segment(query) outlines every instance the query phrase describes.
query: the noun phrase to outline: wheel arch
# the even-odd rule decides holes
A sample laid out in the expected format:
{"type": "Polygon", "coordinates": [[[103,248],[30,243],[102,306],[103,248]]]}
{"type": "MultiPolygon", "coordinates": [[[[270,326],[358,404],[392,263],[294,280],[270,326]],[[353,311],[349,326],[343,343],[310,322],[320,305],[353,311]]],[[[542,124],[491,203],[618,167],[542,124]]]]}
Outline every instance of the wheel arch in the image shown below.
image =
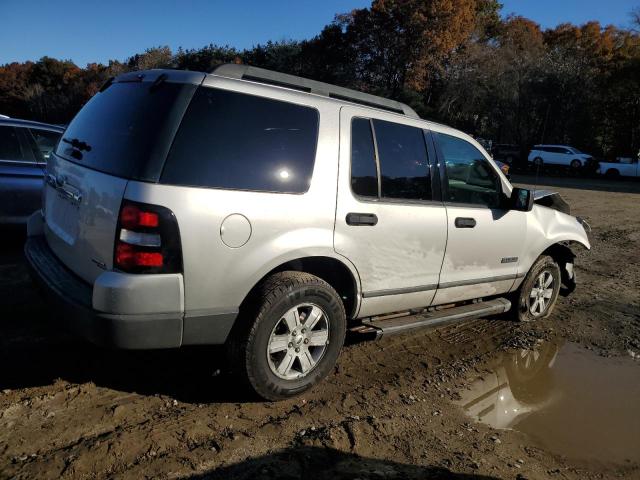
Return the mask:
{"type": "Polygon", "coordinates": [[[560,269],[562,282],[560,292],[561,295],[566,296],[573,292],[576,287],[576,277],[574,269],[574,260],[577,256],[574,250],[579,248],[588,249],[586,245],[576,240],[567,240],[558,242],[548,246],[539,256],[548,255],[557,263],[560,269]]]}
{"type": "Polygon", "coordinates": [[[325,281],[334,288],[342,300],[347,314],[347,319],[354,318],[358,312],[360,299],[359,278],[354,268],[349,266],[344,262],[334,257],[321,255],[313,256],[301,257],[286,261],[278,265],[267,272],[256,282],[247,295],[245,300],[251,297],[256,288],[267,278],[276,273],[284,271],[296,271],[308,273],[316,276],[325,281]]]}

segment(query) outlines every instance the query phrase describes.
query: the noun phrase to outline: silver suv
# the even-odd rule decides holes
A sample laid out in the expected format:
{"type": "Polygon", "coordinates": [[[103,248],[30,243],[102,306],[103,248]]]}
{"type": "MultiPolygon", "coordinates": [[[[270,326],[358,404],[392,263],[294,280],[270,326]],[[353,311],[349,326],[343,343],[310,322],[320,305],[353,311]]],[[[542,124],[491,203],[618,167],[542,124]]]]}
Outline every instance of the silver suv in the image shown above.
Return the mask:
{"type": "Polygon", "coordinates": [[[549,316],[559,292],[570,292],[575,286],[571,243],[590,248],[582,221],[567,214],[566,204],[552,195],[535,200],[532,191],[512,187],[481,146],[469,136],[448,127],[420,119],[412,109],[400,103],[322,83],[242,65],[224,65],[210,74],[182,71],[156,70],[124,74],[106,83],[72,121],[48,162],[44,207],[30,218],[25,252],[35,275],[70,327],[96,343],[129,349],[169,348],[200,344],[227,344],[231,368],[264,399],[279,399],[300,393],[327,375],[335,365],[347,331],[378,336],[469,318],[503,313],[511,308],[520,321],[549,316]]]}

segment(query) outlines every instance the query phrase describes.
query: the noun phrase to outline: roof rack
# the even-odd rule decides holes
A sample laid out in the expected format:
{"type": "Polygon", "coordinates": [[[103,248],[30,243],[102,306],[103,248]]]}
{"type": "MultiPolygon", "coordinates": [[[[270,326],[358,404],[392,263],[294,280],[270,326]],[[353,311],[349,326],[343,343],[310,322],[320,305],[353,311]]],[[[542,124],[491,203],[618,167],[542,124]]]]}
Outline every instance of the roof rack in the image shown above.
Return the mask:
{"type": "Polygon", "coordinates": [[[421,118],[411,107],[403,103],[377,96],[325,83],[300,77],[242,64],[224,64],[214,69],[211,73],[220,76],[251,81],[284,87],[363,105],[398,113],[414,118],[421,118]]]}

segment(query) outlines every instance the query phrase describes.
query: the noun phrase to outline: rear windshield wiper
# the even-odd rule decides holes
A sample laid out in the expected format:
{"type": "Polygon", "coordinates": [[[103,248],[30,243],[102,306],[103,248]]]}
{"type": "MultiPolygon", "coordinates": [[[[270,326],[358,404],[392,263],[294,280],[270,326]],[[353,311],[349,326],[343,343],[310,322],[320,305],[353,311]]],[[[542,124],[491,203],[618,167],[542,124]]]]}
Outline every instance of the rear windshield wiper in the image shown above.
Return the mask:
{"type": "Polygon", "coordinates": [[[67,138],[62,138],[62,141],[69,144],[75,149],[82,151],[91,151],[92,147],[88,144],[76,138],[71,139],[67,138]]]}
{"type": "Polygon", "coordinates": [[[154,92],[161,85],[167,80],[168,76],[166,73],[162,73],[155,79],[149,88],[149,92],[154,92]]]}

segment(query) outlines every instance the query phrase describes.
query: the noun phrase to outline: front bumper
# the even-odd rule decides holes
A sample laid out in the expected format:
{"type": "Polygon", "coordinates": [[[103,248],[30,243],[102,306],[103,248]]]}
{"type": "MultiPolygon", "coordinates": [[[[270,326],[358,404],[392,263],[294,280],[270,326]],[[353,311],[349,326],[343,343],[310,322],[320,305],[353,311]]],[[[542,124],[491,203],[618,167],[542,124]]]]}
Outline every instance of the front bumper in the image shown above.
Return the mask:
{"type": "MultiPolygon", "coordinates": [[[[47,298],[54,307],[56,316],[60,318],[66,328],[92,342],[104,346],[126,349],[143,349],[174,348],[182,345],[183,329],[183,316],[182,312],[160,313],[107,313],[94,309],[94,288],[75,275],[64,266],[50,249],[43,235],[28,236],[25,248],[25,254],[33,277],[37,284],[42,287],[47,298]]],[[[101,295],[103,303],[118,297],[113,291],[101,295]]],[[[125,291],[125,298],[131,303],[135,298],[135,290],[125,291]]]]}

